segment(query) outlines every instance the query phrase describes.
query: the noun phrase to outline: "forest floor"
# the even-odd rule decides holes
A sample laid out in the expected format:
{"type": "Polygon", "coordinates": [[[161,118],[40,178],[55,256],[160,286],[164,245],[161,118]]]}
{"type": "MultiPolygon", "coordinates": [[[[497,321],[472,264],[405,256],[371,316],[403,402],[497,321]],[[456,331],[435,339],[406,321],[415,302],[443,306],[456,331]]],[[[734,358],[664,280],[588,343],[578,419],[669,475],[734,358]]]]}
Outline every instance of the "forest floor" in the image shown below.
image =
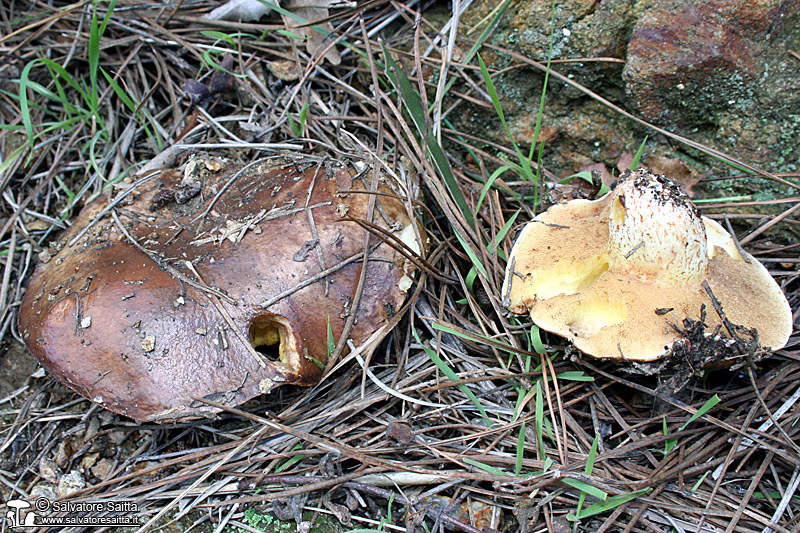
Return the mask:
{"type": "MultiPolygon", "coordinates": [[[[433,17],[406,4],[380,0],[357,6],[282,9],[249,23],[204,18],[216,2],[196,0],[181,2],[78,2],[55,8],[43,2],[4,2],[0,9],[0,192],[0,248],[4,263],[0,301],[0,492],[5,500],[44,497],[75,502],[132,501],[141,527],[171,531],[620,531],[787,532],[800,530],[800,354],[796,332],[786,347],[771,353],[759,350],[735,369],[698,372],[686,378],[680,391],[670,390],[670,379],[686,369],[676,364],[650,375],[582,355],[561,338],[537,329],[527,316],[512,315],[501,305],[505,263],[519,229],[562,194],[596,198],[601,184],[576,178],[564,188],[531,149],[456,130],[446,117],[470,105],[498,114],[492,69],[481,70],[478,53],[497,20],[489,18],[470,40],[450,39],[440,8],[433,17]],[[192,152],[204,152],[240,163],[287,152],[380,163],[386,171],[416,184],[429,245],[395,327],[359,362],[353,357],[313,388],[285,386],[211,418],[156,424],[119,416],[80,396],[43,371],[24,347],[16,318],[31,274],[61,233],[92,199],[109,200],[127,188],[146,162],[166,152],[179,167],[192,152]],[[309,17],[320,31],[297,21],[309,17]]],[[[736,220],[746,250],[762,261],[787,295],[796,319],[800,297],[796,243],[774,231],[796,223],[796,196],[771,200],[778,213],[742,216],[758,206],[702,203],[703,213],[736,220]]],[[[706,179],[739,179],[741,172],[732,167],[706,179]]],[[[520,67],[535,69],[543,66],[532,59],[520,67]]]]}

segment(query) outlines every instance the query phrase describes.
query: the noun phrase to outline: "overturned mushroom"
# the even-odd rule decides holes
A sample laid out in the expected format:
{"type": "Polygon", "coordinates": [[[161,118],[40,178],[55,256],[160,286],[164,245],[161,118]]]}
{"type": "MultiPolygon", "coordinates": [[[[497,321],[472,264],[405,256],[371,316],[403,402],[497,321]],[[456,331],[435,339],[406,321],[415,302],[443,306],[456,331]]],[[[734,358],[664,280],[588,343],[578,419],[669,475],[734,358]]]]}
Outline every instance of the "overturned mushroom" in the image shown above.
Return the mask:
{"type": "MultiPolygon", "coordinates": [[[[672,326],[685,318],[700,319],[702,309],[713,309],[710,296],[703,286],[706,280],[731,323],[758,330],[761,345],[777,349],[785,345],[792,330],[792,314],[787,300],[765,268],[748,253],[740,251],[729,234],[713,220],[701,216],[681,189],[667,178],[641,169],[624,174],[614,191],[595,201],[575,200],[553,206],[530,222],[522,231],[510,255],[503,291],[506,307],[516,313],[528,312],[536,325],[571,340],[580,351],[599,358],[622,359],[645,362],[657,360],[669,354],[681,334],[672,326]]],[[[713,332],[720,319],[711,311],[705,317],[708,333],[713,332]]]]}
{"type": "MultiPolygon", "coordinates": [[[[111,209],[103,199],[88,205],[63,239],[63,247],[53,259],[37,268],[20,310],[20,327],[29,348],[48,371],[82,395],[114,411],[138,419],[159,421],[206,414],[215,410],[195,399],[204,398],[232,406],[284,384],[311,385],[319,381],[327,360],[328,327],[338,342],[350,314],[356,313],[350,337],[357,344],[377,332],[402,305],[412,265],[399,251],[373,236],[364,260],[365,231],[351,219],[367,219],[369,197],[360,178],[353,178],[343,163],[312,159],[274,159],[241,167],[210,159],[190,160],[183,174],[173,170],[132,189],[127,198],[111,209]],[[358,309],[352,308],[360,275],[366,277],[358,309]]],[[[390,193],[375,197],[373,222],[419,250],[405,205],[390,193]]]]}

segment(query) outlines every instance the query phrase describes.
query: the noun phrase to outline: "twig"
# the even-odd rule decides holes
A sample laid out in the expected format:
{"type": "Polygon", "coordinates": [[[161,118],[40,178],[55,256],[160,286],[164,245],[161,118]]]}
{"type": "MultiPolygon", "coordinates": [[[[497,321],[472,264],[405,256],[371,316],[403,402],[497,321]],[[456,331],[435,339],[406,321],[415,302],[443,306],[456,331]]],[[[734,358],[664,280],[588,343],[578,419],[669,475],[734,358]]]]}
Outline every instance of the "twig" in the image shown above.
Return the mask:
{"type": "Polygon", "coordinates": [[[117,215],[116,210],[112,210],[111,212],[115,222],[122,233],[134,246],[147,256],[160,268],[167,272],[176,279],[193,287],[199,290],[215,296],[233,305],[237,305],[237,301],[228,296],[217,289],[210,287],[192,280],[178,271],[170,265],[161,261],[155,253],[143,247],[127,230],[122,223],[117,215]]]}
{"type": "MultiPolygon", "coordinates": [[[[266,368],[267,366],[261,354],[257,352],[250,341],[244,335],[240,329],[234,322],[230,315],[216,295],[212,295],[211,299],[212,303],[223,317],[229,328],[237,337],[241,342],[245,348],[257,362],[261,368],[266,368]]],[[[195,275],[201,284],[206,285],[200,274],[199,274],[190,260],[185,261],[186,267],[195,275]]]]}

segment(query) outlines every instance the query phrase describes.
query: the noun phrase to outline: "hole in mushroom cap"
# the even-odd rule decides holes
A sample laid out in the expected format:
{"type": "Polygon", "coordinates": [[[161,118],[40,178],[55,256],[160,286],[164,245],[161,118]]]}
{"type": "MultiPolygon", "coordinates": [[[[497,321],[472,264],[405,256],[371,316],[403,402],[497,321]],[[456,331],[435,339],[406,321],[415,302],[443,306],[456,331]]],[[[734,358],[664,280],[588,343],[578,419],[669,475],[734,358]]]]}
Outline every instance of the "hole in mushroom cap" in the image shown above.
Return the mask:
{"type": "Polygon", "coordinates": [[[286,334],[285,326],[282,324],[271,315],[262,315],[254,318],[249,329],[249,338],[255,350],[264,355],[271,361],[284,361],[285,349],[284,338],[286,334]]]}

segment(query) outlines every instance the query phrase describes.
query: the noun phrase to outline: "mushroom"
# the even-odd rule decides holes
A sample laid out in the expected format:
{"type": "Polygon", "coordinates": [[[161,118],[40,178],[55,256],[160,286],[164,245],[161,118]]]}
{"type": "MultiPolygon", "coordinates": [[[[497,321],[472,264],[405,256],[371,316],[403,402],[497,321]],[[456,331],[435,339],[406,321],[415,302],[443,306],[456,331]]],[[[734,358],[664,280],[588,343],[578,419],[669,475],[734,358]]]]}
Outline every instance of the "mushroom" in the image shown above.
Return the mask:
{"type": "Polygon", "coordinates": [[[524,227],[510,254],[503,290],[504,304],[513,313],[529,313],[535,325],[567,338],[584,353],[599,358],[648,362],[666,357],[681,336],[673,325],[682,319],[704,320],[709,332],[721,322],[720,317],[703,311],[717,300],[731,323],[758,330],[760,344],[776,349],[784,347],[792,331],[792,313],[786,298],[766,269],[751,255],[740,250],[729,234],[718,223],[700,215],[687,196],[669,178],[641,169],[624,173],[614,191],[594,201],[578,199],[553,206],[524,227]]]}
{"type": "Polygon", "coordinates": [[[368,261],[364,260],[366,232],[355,220],[368,218],[370,196],[375,197],[373,223],[420,252],[405,202],[383,185],[378,196],[367,194],[360,178],[354,178],[343,163],[308,158],[302,159],[271,159],[241,167],[211,158],[192,158],[184,172],[169,171],[130,189],[123,200],[90,202],[61,240],[59,253],[36,269],[20,309],[20,328],[29,349],[50,373],[82,395],[111,410],[139,420],[160,421],[207,415],[217,410],[198,399],[203,397],[232,407],[283,384],[312,385],[318,382],[327,363],[329,330],[337,342],[351,313],[356,315],[349,339],[358,344],[383,329],[403,303],[413,264],[395,247],[374,236],[369,239],[368,261]],[[358,308],[353,305],[361,275],[365,278],[358,308]]]}

